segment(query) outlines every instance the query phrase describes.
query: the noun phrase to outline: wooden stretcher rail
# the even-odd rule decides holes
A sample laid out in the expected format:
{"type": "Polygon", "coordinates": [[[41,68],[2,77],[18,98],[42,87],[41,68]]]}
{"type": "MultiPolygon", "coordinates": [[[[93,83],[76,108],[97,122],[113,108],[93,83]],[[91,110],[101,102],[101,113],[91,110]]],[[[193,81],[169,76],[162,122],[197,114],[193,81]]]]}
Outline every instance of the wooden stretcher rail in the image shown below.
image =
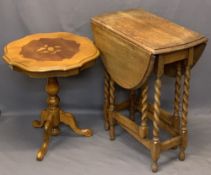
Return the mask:
{"type": "MultiPolygon", "coordinates": [[[[142,139],[139,134],[140,130],[139,131],[139,126],[133,121],[118,112],[113,112],[113,117],[118,123],[123,128],[128,132],[141,143],[150,150],[152,145],[151,142],[152,144],[151,140],[147,139],[142,139]]],[[[165,151],[177,146],[181,143],[181,136],[177,136],[168,140],[161,142],[161,151],[165,151]]]]}
{"type": "Polygon", "coordinates": [[[181,136],[177,136],[175,137],[174,137],[161,143],[161,151],[169,150],[170,149],[177,146],[181,143],[181,136]]]}
{"type": "Polygon", "coordinates": [[[113,117],[121,126],[122,127],[126,130],[141,143],[146,147],[149,149],[151,149],[151,140],[147,139],[142,139],[139,134],[139,126],[134,122],[123,115],[117,112],[113,112],[113,117]]]}

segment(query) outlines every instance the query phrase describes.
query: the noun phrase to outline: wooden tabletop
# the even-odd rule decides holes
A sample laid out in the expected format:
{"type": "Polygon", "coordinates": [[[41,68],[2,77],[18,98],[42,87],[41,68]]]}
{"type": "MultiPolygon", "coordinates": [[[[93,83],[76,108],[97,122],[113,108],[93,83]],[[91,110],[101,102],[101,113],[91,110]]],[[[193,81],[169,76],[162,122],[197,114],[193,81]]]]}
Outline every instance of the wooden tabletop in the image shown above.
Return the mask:
{"type": "MultiPolygon", "coordinates": [[[[165,61],[165,68],[164,73],[169,76],[176,76],[176,71],[174,62],[181,60],[186,59],[189,53],[189,49],[193,48],[194,52],[192,68],[193,67],[202,54],[207,42],[207,38],[200,34],[162,18],[140,9],[135,9],[133,10],[119,11],[117,12],[109,13],[98,16],[92,18],[92,27],[96,46],[99,48],[102,54],[102,59],[108,73],[115,82],[122,87],[128,89],[133,89],[138,88],[146,81],[153,70],[156,71],[157,60],[160,58],[165,61]]],[[[182,68],[182,74],[185,72],[182,68]]]]}
{"type": "Polygon", "coordinates": [[[179,50],[192,47],[207,41],[207,39],[202,35],[198,33],[192,31],[186,28],[171,22],[165,19],[140,9],[136,10],[121,11],[113,13],[101,15],[93,18],[93,21],[96,25],[103,26],[109,30],[119,34],[119,35],[137,45],[141,47],[147,51],[153,54],[160,54],[179,50]]]}
{"type": "Polygon", "coordinates": [[[81,68],[88,63],[95,61],[99,54],[98,49],[94,45],[88,38],[79,36],[71,33],[63,32],[59,32],[55,33],[42,33],[30,35],[10,43],[4,47],[4,54],[3,59],[11,66],[24,71],[34,73],[39,73],[54,72],[56,75],[56,72],[63,72],[77,69],[81,68]]]}

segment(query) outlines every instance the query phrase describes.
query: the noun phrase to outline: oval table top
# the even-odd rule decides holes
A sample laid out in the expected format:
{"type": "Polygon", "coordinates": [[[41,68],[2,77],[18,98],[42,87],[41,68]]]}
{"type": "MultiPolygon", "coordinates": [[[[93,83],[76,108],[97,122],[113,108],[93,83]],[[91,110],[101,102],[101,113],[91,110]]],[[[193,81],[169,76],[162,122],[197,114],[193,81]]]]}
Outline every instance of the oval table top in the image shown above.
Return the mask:
{"type": "Polygon", "coordinates": [[[207,42],[207,38],[203,35],[177,24],[170,21],[154,14],[140,9],[130,9],[132,10],[121,11],[105,14],[98,16],[92,18],[92,22],[96,25],[104,26],[104,27],[117,34],[138,46],[142,48],[147,52],[154,55],[159,54],[168,53],[180,50],[185,49],[199,45],[199,44],[207,42]]]}
{"type": "MultiPolygon", "coordinates": [[[[92,27],[96,46],[99,48],[102,54],[102,59],[107,71],[111,77],[117,84],[126,89],[135,89],[140,87],[148,78],[153,70],[156,71],[157,61],[165,58],[165,67],[164,72],[166,76],[176,77],[176,72],[175,66],[178,61],[186,59],[188,56],[188,50],[193,47],[194,51],[193,66],[200,57],[207,43],[207,38],[203,35],[186,28],[149,12],[147,12],[141,9],[132,9],[130,10],[126,10],[103,14],[92,18],[92,27]]],[[[184,74],[184,66],[182,66],[182,74],[184,74]]]]}
{"type": "Polygon", "coordinates": [[[79,36],[71,33],[63,32],[57,32],[55,33],[41,33],[29,35],[23,38],[17,40],[10,43],[4,47],[4,54],[3,58],[10,66],[16,70],[25,72],[32,77],[36,77],[39,78],[44,77],[65,76],[69,76],[77,74],[83,69],[88,67],[94,63],[96,59],[99,55],[99,51],[94,45],[92,41],[85,37],[79,36]]]}

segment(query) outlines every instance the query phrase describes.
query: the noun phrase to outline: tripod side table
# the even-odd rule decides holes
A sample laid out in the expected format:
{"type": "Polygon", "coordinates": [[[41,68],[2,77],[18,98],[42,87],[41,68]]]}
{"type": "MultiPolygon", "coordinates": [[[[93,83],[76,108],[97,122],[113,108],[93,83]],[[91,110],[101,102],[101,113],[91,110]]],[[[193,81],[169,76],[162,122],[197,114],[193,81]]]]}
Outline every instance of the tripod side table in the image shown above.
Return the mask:
{"type": "Polygon", "coordinates": [[[95,61],[99,54],[99,52],[90,40],[84,37],[78,36],[70,33],[62,32],[57,33],[43,33],[30,35],[23,38],[10,43],[4,48],[4,60],[15,70],[20,71],[34,78],[47,78],[47,84],[45,89],[48,95],[47,101],[48,105],[47,109],[43,110],[41,113],[41,121],[33,121],[33,126],[36,128],[44,127],[44,141],[40,149],[37,154],[37,160],[43,160],[48,148],[50,136],[56,136],[60,134],[59,124],[64,123],[74,130],[73,131],[79,135],[85,136],[87,137],[92,136],[92,131],[89,129],[80,129],[77,125],[76,121],[71,113],[64,112],[60,107],[60,98],[58,97],[59,87],[57,77],[63,77],[72,76],[78,74],[82,70],[91,66],[95,63],[95,61]]]}

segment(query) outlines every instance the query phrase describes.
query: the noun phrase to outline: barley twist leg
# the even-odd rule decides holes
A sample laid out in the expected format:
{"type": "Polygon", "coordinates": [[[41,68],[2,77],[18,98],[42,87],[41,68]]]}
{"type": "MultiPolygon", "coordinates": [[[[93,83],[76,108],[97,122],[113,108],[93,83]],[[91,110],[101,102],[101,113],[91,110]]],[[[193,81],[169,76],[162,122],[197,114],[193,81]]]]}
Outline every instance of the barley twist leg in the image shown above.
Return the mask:
{"type": "Polygon", "coordinates": [[[158,76],[155,83],[155,87],[154,104],[154,108],[153,129],[153,141],[151,153],[152,161],[152,167],[151,167],[153,172],[157,172],[158,170],[158,164],[157,162],[159,158],[160,154],[160,147],[159,130],[159,126],[160,118],[159,120],[160,114],[160,106],[161,88],[161,80],[159,76],[158,76]]]}
{"type": "Polygon", "coordinates": [[[139,134],[141,138],[146,138],[148,134],[147,118],[148,108],[148,86],[147,81],[143,86],[141,94],[141,100],[140,98],[141,105],[140,103],[141,107],[141,111],[142,115],[141,120],[141,125],[139,129],[139,134]]]}
{"type": "Polygon", "coordinates": [[[110,128],[109,130],[110,140],[114,140],[115,138],[115,122],[113,116],[114,109],[115,99],[115,92],[114,81],[111,79],[110,78],[109,85],[110,87],[109,92],[110,96],[109,97],[109,124],[110,128]]]}
{"type": "Polygon", "coordinates": [[[182,141],[180,147],[179,158],[181,161],[185,160],[185,150],[187,146],[188,138],[187,123],[188,107],[189,104],[188,104],[190,92],[190,75],[191,77],[190,65],[187,65],[186,67],[184,81],[183,97],[182,110],[181,127],[181,131],[182,141]]]}
{"type": "Polygon", "coordinates": [[[107,72],[105,70],[105,75],[104,90],[104,126],[105,130],[108,130],[109,128],[109,121],[108,117],[109,113],[109,80],[110,78],[107,72]]]}
{"type": "Polygon", "coordinates": [[[173,122],[173,127],[179,130],[180,126],[180,116],[179,112],[180,110],[180,106],[181,90],[181,82],[182,78],[181,67],[181,63],[178,63],[177,66],[177,72],[175,86],[175,93],[174,106],[174,110],[173,117],[174,115],[173,122]]]}

